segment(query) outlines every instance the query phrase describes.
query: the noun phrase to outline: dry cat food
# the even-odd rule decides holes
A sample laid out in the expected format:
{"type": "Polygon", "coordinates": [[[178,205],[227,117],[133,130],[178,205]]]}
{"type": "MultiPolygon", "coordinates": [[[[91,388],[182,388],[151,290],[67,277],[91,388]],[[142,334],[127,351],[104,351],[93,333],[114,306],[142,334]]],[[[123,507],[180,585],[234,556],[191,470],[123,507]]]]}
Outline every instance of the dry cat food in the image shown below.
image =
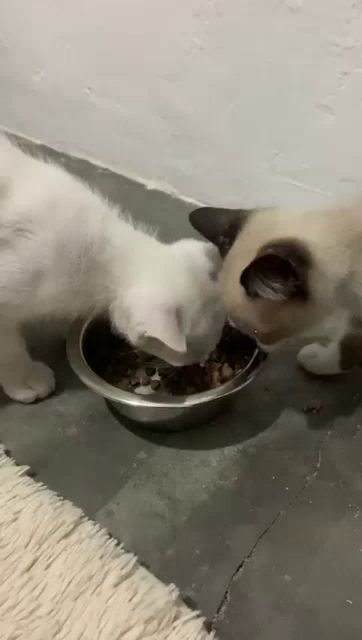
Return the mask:
{"type": "Polygon", "coordinates": [[[213,389],[233,379],[238,372],[246,367],[255,349],[254,341],[230,326],[225,325],[220,342],[208,359],[203,365],[196,364],[182,367],[174,367],[155,357],[132,347],[122,339],[112,334],[107,323],[103,322],[96,325],[90,330],[85,342],[85,354],[87,362],[97,374],[111,384],[124,390],[142,395],[146,395],[158,392],[174,395],[188,395],[213,389]]]}
{"type": "Polygon", "coordinates": [[[303,407],[303,412],[307,414],[314,414],[314,415],[318,414],[322,411],[323,407],[323,402],[320,400],[313,400],[303,407]]]}

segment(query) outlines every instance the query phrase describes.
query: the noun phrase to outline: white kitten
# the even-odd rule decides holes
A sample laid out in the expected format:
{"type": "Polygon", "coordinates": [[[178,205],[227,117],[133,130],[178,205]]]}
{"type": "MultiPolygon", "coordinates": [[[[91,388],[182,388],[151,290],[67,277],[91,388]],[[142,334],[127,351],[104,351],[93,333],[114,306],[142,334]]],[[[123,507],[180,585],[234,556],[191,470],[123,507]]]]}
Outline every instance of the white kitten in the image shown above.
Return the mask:
{"type": "Polygon", "coordinates": [[[47,396],[54,389],[54,375],[47,365],[31,360],[21,333],[23,322],[44,316],[69,318],[109,310],[113,326],[133,343],[177,365],[198,361],[211,351],[219,338],[225,317],[219,303],[216,277],[219,266],[219,253],[212,245],[194,240],[183,240],[167,245],[135,225],[117,209],[83,183],[56,165],[28,156],[6,138],[0,135],[0,384],[9,397],[22,402],[30,402],[47,396]]]}

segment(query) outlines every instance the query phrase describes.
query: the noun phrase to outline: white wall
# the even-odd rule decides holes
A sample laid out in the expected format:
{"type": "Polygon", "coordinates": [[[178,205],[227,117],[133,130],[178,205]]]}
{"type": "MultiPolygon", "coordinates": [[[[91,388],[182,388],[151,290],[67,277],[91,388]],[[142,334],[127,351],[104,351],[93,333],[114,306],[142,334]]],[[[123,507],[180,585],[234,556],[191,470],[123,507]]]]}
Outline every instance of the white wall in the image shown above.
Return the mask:
{"type": "Polygon", "coordinates": [[[0,9],[0,125],[76,154],[91,157],[124,172],[171,185],[183,194],[207,202],[230,204],[262,204],[314,200],[362,191],[362,12],[360,0],[1,0],[0,9]]]}

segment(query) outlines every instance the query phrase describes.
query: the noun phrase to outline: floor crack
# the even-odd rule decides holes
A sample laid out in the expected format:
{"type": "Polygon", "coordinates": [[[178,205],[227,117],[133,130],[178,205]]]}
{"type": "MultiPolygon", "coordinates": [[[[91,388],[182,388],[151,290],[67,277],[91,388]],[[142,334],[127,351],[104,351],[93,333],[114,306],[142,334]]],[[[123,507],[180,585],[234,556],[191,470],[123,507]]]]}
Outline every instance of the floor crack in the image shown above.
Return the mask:
{"type": "Polygon", "coordinates": [[[323,455],[323,450],[328,439],[332,431],[328,431],[322,440],[316,454],[316,461],[314,469],[311,473],[306,476],[303,485],[289,501],[285,507],[278,512],[259,535],[247,554],[238,565],[232,574],[217,610],[212,619],[212,627],[215,628],[223,619],[227,608],[231,599],[231,592],[234,582],[239,578],[243,571],[247,562],[253,557],[257,548],[261,542],[279,520],[281,518],[285,516],[302,495],[317,478],[319,474],[322,463],[323,455]]]}

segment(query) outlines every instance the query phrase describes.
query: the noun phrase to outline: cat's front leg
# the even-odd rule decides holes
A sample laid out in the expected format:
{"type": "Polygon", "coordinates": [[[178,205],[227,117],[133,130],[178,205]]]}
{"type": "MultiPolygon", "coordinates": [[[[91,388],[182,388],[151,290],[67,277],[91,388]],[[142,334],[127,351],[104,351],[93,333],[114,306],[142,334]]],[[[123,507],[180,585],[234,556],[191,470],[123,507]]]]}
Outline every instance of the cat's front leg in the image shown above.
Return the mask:
{"type": "Polygon", "coordinates": [[[313,374],[322,376],[329,375],[336,375],[347,372],[356,366],[362,365],[362,323],[361,319],[355,317],[350,320],[345,332],[341,335],[330,342],[326,345],[315,343],[308,345],[301,349],[298,355],[298,361],[305,370],[313,374]]]}
{"type": "Polygon", "coordinates": [[[6,323],[0,322],[0,384],[7,396],[16,401],[24,403],[31,403],[37,400],[47,397],[55,388],[55,378],[52,370],[41,362],[33,361],[28,353],[25,342],[18,329],[14,326],[10,326],[6,323]]]}
{"type": "Polygon", "coordinates": [[[325,376],[328,375],[338,375],[344,371],[341,367],[340,346],[340,341],[333,341],[327,345],[323,345],[318,343],[313,343],[306,346],[301,349],[297,357],[298,362],[306,371],[315,375],[325,376]]]}

